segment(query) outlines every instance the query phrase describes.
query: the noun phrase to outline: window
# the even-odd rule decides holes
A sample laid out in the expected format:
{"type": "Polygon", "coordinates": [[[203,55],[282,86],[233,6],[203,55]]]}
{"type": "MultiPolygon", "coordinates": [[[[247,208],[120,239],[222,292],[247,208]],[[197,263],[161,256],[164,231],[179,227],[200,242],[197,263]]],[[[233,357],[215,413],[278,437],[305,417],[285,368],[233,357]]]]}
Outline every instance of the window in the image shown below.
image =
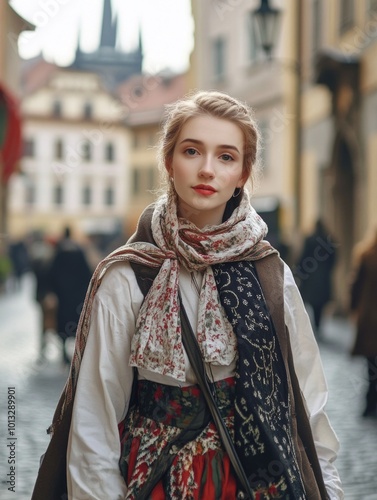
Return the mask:
{"type": "Polygon", "coordinates": [[[35,143],[33,139],[24,139],[23,144],[23,156],[28,157],[34,157],[35,155],[35,143]]]}
{"type": "Polygon", "coordinates": [[[225,76],[225,41],[223,37],[219,37],[213,41],[213,56],[214,72],[214,76],[216,80],[223,80],[225,76]]]}
{"type": "Polygon", "coordinates": [[[58,118],[62,116],[62,105],[60,100],[55,100],[53,104],[53,106],[52,113],[55,118],[58,118]]]}
{"type": "Polygon", "coordinates": [[[63,201],[64,195],[63,188],[61,184],[57,184],[54,188],[53,197],[53,201],[56,206],[60,206],[63,205],[63,201]]]}
{"type": "Polygon", "coordinates": [[[91,103],[90,102],[86,102],[88,103],[85,103],[84,108],[83,115],[84,113],[84,118],[89,120],[92,119],[93,115],[93,108],[91,103]]]}
{"type": "Polygon", "coordinates": [[[355,20],[354,0],[340,0],[340,32],[343,33],[353,27],[355,20]]]}
{"type": "Polygon", "coordinates": [[[115,203],[115,192],[113,187],[112,186],[108,186],[105,190],[104,195],[104,202],[106,206],[113,206],[115,203]]]}
{"type": "Polygon", "coordinates": [[[61,139],[57,139],[55,142],[54,149],[54,157],[57,159],[62,159],[63,157],[63,143],[61,139]]]}
{"type": "Polygon", "coordinates": [[[92,158],[92,146],[90,142],[86,141],[84,142],[83,142],[81,146],[82,152],[82,156],[83,160],[88,161],[90,161],[92,158]]]}
{"type": "Polygon", "coordinates": [[[140,194],[141,190],[141,171],[137,167],[133,169],[132,174],[132,191],[133,195],[136,195],[140,194]]]}
{"type": "Polygon", "coordinates": [[[84,206],[88,206],[91,204],[92,200],[92,190],[90,185],[87,184],[83,186],[82,193],[82,203],[84,206]]]}
{"type": "Polygon", "coordinates": [[[111,143],[107,143],[105,147],[105,158],[107,162],[114,162],[114,145],[111,143]]]}
{"type": "Polygon", "coordinates": [[[31,206],[35,204],[36,198],[36,188],[35,184],[33,180],[27,177],[26,182],[25,201],[27,206],[31,206]]]}

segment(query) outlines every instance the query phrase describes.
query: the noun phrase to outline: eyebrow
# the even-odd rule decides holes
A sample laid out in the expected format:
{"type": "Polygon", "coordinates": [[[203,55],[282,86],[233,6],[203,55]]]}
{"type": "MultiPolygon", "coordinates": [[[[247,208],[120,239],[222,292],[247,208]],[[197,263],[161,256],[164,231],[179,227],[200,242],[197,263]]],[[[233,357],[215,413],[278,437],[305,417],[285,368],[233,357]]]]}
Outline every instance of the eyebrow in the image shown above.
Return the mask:
{"type": "MultiPolygon", "coordinates": [[[[239,155],[240,153],[240,152],[236,146],[224,144],[221,144],[216,147],[220,148],[229,149],[236,151],[239,155]]],[[[195,139],[188,138],[181,141],[180,144],[186,143],[187,142],[196,144],[201,145],[203,145],[203,142],[199,140],[195,139]]]]}

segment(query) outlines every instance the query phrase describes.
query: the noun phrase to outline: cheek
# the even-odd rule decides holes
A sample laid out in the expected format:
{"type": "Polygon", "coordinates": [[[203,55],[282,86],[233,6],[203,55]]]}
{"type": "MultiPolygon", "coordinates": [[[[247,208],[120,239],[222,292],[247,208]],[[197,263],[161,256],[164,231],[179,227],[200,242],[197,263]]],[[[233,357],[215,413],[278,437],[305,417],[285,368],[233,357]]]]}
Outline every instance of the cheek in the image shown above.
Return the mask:
{"type": "Polygon", "coordinates": [[[224,171],[220,173],[219,174],[219,179],[220,181],[224,186],[229,185],[230,188],[232,188],[232,185],[238,183],[242,176],[242,172],[234,172],[224,171]]]}

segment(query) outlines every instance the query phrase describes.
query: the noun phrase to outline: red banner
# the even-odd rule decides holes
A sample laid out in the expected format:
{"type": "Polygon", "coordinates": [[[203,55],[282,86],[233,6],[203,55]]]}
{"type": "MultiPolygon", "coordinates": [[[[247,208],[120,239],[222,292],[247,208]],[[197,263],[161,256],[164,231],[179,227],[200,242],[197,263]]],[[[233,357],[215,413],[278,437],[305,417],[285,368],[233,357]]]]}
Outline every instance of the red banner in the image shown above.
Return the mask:
{"type": "Polygon", "coordinates": [[[22,153],[21,120],[18,101],[0,82],[0,154],[1,176],[1,182],[6,184],[14,170],[16,165],[20,158],[22,153]]]}

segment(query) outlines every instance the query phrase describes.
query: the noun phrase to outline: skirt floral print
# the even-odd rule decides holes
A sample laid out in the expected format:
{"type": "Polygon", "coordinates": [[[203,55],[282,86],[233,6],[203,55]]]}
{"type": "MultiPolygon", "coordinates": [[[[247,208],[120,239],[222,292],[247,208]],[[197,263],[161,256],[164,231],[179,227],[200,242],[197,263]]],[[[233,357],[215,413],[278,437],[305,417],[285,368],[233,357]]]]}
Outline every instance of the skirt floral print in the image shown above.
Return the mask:
{"type": "MultiPolygon", "coordinates": [[[[122,441],[123,445],[122,457],[126,464],[124,477],[128,487],[127,500],[137,500],[139,491],[148,479],[149,474],[156,460],[169,441],[175,438],[198,411],[201,395],[199,386],[177,387],[168,386],[147,381],[138,381],[138,408],[130,414],[126,422],[122,441]]],[[[168,471],[153,489],[150,500],[199,500],[204,498],[208,500],[228,500],[237,498],[237,484],[232,472],[230,461],[223,449],[220,439],[214,424],[210,421],[196,439],[185,444],[176,455],[168,471]]],[[[230,378],[214,383],[218,406],[231,433],[233,428],[233,419],[234,379],[230,378]]]]}

